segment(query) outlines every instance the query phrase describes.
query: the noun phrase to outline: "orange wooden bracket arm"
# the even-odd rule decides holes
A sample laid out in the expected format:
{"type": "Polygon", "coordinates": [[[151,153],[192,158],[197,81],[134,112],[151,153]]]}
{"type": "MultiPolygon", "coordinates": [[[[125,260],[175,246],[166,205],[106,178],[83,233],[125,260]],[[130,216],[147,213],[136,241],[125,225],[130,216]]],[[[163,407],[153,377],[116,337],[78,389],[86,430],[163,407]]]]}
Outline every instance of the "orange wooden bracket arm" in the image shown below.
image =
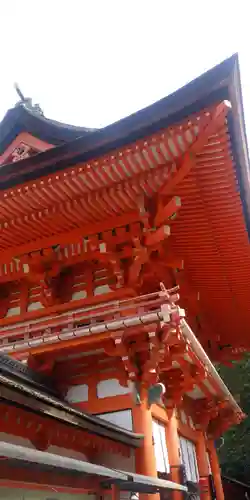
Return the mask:
{"type": "Polygon", "coordinates": [[[164,206],[160,206],[157,212],[155,219],[155,225],[158,226],[163,223],[168,219],[174,216],[175,213],[180,209],[181,205],[181,201],[180,197],[176,196],[175,196],[164,206]]]}
{"type": "Polygon", "coordinates": [[[134,212],[130,212],[123,215],[110,218],[94,224],[85,224],[80,227],[68,232],[66,232],[56,235],[41,238],[34,241],[7,249],[0,252],[0,263],[6,263],[14,257],[29,253],[35,251],[40,251],[41,248],[49,247],[55,245],[65,245],[75,243],[79,243],[79,240],[85,236],[96,234],[100,232],[112,231],[113,227],[120,227],[140,221],[141,217],[137,210],[134,212]]]}
{"type": "Polygon", "coordinates": [[[190,171],[191,169],[195,164],[195,154],[190,151],[188,151],[184,154],[183,159],[181,165],[178,169],[177,171],[167,182],[161,189],[160,192],[161,195],[169,195],[173,192],[176,187],[186,176],[190,171]]]}
{"type": "Polygon", "coordinates": [[[209,137],[224,125],[226,116],[230,108],[230,104],[228,101],[224,101],[218,105],[212,113],[207,115],[203,121],[202,119],[199,127],[199,131],[198,136],[196,140],[190,147],[188,151],[184,154],[182,159],[181,166],[177,167],[177,171],[166,183],[160,190],[160,194],[164,195],[168,195],[172,193],[175,188],[186,176],[188,174],[195,163],[196,154],[198,154],[207,142],[209,137]]]}
{"type": "Polygon", "coordinates": [[[196,140],[191,147],[191,151],[196,154],[200,152],[201,148],[205,145],[209,137],[221,128],[225,123],[225,118],[228,112],[231,108],[231,105],[229,101],[224,101],[217,105],[215,109],[212,113],[207,115],[206,118],[199,128],[200,128],[200,132],[196,140]]]}
{"type": "Polygon", "coordinates": [[[162,226],[158,229],[156,231],[150,232],[145,235],[145,246],[151,246],[155,245],[159,243],[170,236],[170,226],[166,225],[165,225],[163,226],[162,226]]]}

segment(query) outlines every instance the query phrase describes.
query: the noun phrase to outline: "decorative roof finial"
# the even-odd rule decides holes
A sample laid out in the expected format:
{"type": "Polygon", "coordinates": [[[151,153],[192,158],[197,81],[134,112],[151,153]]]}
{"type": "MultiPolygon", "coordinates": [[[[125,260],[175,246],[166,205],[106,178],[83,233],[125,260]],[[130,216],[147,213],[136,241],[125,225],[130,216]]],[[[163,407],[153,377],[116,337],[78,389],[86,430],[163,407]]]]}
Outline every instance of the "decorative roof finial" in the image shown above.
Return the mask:
{"type": "Polygon", "coordinates": [[[18,84],[16,83],[14,83],[14,87],[17,93],[20,98],[21,101],[23,102],[27,101],[26,100],[23,93],[22,93],[20,88],[18,84]]]}
{"type": "Polygon", "coordinates": [[[43,115],[43,112],[39,104],[34,104],[33,106],[32,99],[28,97],[26,98],[22,92],[18,84],[16,83],[14,83],[14,87],[21,101],[17,102],[16,106],[20,106],[20,105],[25,107],[29,110],[40,115],[43,115]]]}

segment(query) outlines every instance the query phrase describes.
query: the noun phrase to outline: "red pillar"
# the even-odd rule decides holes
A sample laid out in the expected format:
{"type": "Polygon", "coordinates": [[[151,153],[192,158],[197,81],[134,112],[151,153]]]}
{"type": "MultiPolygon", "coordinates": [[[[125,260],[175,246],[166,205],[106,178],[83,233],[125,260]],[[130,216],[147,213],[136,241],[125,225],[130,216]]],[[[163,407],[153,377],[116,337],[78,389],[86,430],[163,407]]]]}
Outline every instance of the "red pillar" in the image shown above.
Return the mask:
{"type": "MultiPolygon", "coordinates": [[[[147,391],[144,389],[142,389],[141,394],[141,403],[133,406],[133,423],[135,432],[144,435],[143,446],[136,450],[135,454],[136,468],[136,473],[154,477],[157,477],[156,461],[153,442],[153,433],[152,416],[151,411],[148,407],[147,396],[147,391]]],[[[154,495],[148,495],[140,494],[140,500],[158,500],[159,497],[158,494],[154,495]]]]}
{"type": "Polygon", "coordinates": [[[207,457],[207,453],[205,439],[202,431],[197,432],[198,438],[196,445],[197,464],[198,466],[199,474],[200,480],[199,478],[200,494],[201,500],[211,500],[210,490],[209,485],[209,467],[207,457]]]}
{"type": "MultiPolygon", "coordinates": [[[[174,411],[170,416],[166,428],[166,436],[168,453],[170,466],[171,476],[171,480],[177,483],[180,483],[180,473],[179,471],[181,463],[180,449],[180,445],[178,431],[178,425],[176,415],[174,411]]],[[[182,497],[182,493],[174,490],[173,495],[173,500],[180,500],[182,497]]]]}
{"type": "Polygon", "coordinates": [[[120,500],[120,492],[119,487],[115,484],[111,486],[111,500],[120,500]]]}
{"type": "Polygon", "coordinates": [[[209,441],[209,447],[210,465],[214,483],[214,485],[216,493],[216,500],[224,500],[224,494],[222,482],[221,478],[221,474],[217,453],[213,441],[209,441]]]}

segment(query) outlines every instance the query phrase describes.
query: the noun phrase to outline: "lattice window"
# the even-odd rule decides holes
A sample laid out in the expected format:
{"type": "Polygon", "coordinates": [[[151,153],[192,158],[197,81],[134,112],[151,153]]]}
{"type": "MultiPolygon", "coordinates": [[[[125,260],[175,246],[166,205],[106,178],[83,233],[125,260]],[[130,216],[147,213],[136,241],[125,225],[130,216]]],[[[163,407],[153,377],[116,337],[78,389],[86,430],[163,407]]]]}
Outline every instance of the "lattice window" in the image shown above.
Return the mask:
{"type": "Polygon", "coordinates": [[[194,483],[198,483],[199,479],[198,466],[197,467],[196,449],[195,444],[191,441],[187,439],[182,436],[180,436],[180,443],[181,457],[182,463],[185,467],[186,472],[187,480],[194,483]]]}
{"type": "Polygon", "coordinates": [[[168,455],[166,439],[165,426],[161,423],[153,419],[153,434],[154,446],[156,461],[157,472],[168,473],[170,472],[170,468],[168,455]]]}

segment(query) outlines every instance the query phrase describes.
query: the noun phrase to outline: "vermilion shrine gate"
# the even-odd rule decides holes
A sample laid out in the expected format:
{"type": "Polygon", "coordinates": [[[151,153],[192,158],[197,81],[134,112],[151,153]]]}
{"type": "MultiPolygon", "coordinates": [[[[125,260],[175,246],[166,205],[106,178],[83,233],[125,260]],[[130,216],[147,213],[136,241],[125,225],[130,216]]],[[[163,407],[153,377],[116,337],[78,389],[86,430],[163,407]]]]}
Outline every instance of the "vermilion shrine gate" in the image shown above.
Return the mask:
{"type": "Polygon", "coordinates": [[[44,498],[46,488],[58,494],[88,494],[118,498],[119,492],[168,495],[168,489],[177,500],[191,486],[198,497],[224,499],[214,441],[230,426],[242,421],[243,413],[221,380],[210,360],[226,362],[239,358],[250,346],[248,327],[250,323],[249,294],[250,264],[248,232],[249,226],[249,168],[237,56],[234,56],[170,96],[131,116],[101,130],[91,130],[63,125],[45,118],[39,106],[24,98],[6,114],[0,126],[0,295],[0,353],[16,359],[16,364],[4,356],[0,362],[2,455],[1,482],[4,499],[8,488],[23,488],[24,496],[35,489],[37,498],[44,498]]]}

